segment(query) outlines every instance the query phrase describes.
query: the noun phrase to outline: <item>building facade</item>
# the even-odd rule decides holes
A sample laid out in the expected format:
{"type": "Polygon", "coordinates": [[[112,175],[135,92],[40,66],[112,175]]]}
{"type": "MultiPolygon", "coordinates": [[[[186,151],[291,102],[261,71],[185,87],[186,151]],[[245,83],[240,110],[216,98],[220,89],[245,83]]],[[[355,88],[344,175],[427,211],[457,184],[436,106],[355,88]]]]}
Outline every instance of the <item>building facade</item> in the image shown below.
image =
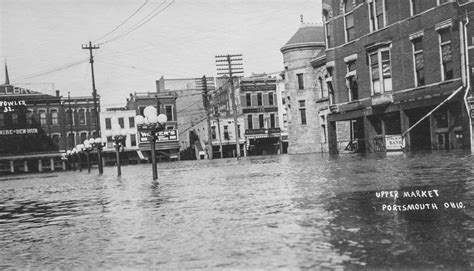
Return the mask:
{"type": "Polygon", "coordinates": [[[282,153],[283,144],[281,134],[278,110],[277,93],[277,78],[265,75],[240,78],[240,96],[242,115],[244,122],[246,146],[248,155],[258,155],[282,153]]]}
{"type": "Polygon", "coordinates": [[[469,50],[472,45],[472,31],[466,25],[471,16],[473,6],[470,2],[461,6],[459,1],[353,0],[323,0],[323,12],[326,46],[326,68],[332,70],[329,76],[334,92],[334,96],[328,117],[330,147],[332,152],[338,152],[345,149],[362,152],[374,152],[407,149],[411,150],[428,149],[450,149],[469,148],[471,139],[469,109],[465,99],[469,96],[468,75],[472,71],[468,65],[470,57],[469,50]],[[338,142],[337,128],[340,123],[348,123],[350,143],[346,146],[341,146],[338,142]]]}
{"type": "MultiPolygon", "coordinates": [[[[167,122],[165,125],[165,131],[160,134],[156,142],[155,151],[159,160],[166,160],[179,159],[179,151],[180,147],[178,130],[176,104],[177,95],[172,93],[143,92],[145,93],[138,93],[130,94],[130,96],[127,100],[126,109],[135,111],[136,115],[143,115],[143,111],[148,105],[157,108],[157,114],[165,114],[167,117],[167,122]]],[[[137,134],[138,147],[144,154],[149,155],[151,152],[151,148],[146,133],[138,131],[137,134]]]]}
{"type": "Polygon", "coordinates": [[[303,23],[297,31],[290,39],[280,50],[283,55],[284,68],[285,92],[286,93],[285,102],[289,112],[288,121],[288,153],[323,152],[328,152],[327,129],[326,118],[329,101],[330,90],[328,88],[326,82],[328,76],[324,63],[324,56],[325,44],[323,26],[315,24],[309,24],[303,23]]]}

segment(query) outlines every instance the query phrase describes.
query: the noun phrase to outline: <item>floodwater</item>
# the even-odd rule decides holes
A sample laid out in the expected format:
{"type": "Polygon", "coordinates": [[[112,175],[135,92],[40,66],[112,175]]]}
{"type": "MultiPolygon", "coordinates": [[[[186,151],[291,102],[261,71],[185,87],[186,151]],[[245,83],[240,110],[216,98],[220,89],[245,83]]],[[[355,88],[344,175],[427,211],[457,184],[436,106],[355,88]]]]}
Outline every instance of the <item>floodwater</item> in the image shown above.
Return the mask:
{"type": "Polygon", "coordinates": [[[434,152],[436,153],[352,155],[333,156],[317,154],[268,156],[229,159],[159,163],[159,182],[152,182],[150,164],[122,167],[122,177],[117,178],[115,168],[109,166],[101,177],[94,168],[92,172],[62,172],[6,177],[0,181],[0,269],[232,269],[315,269],[442,268],[474,269],[474,156],[459,152],[434,152]],[[388,211],[386,205],[428,206],[423,210],[388,211]],[[381,191],[400,191],[399,197],[377,197],[381,191]],[[403,197],[403,191],[416,197],[403,197]]]}

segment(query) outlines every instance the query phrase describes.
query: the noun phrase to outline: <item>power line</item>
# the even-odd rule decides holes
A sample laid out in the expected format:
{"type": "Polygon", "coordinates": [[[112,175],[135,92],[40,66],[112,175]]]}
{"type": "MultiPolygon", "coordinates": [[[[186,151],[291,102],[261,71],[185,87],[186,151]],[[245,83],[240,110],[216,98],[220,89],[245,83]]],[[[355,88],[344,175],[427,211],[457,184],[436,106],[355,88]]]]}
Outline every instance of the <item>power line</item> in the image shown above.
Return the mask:
{"type": "Polygon", "coordinates": [[[132,17],[136,15],[148,2],[148,0],[144,0],[146,1],[130,15],[123,21],[113,29],[105,34],[96,39],[94,42],[95,43],[99,40],[104,38],[114,32],[119,28],[129,21],[132,17]]]}
{"type": "Polygon", "coordinates": [[[54,68],[44,71],[35,73],[21,77],[16,78],[11,81],[14,81],[23,80],[27,79],[44,75],[67,69],[80,64],[87,62],[89,59],[90,58],[85,58],[85,59],[67,64],[54,68]]]}
{"type": "Polygon", "coordinates": [[[99,43],[99,45],[106,44],[108,43],[124,37],[136,30],[142,26],[147,23],[155,17],[160,14],[164,11],[176,1],[174,0],[173,0],[161,10],[157,11],[166,1],[167,0],[164,0],[161,4],[150,13],[149,18],[145,18],[140,22],[136,24],[130,29],[119,35],[115,37],[105,41],[101,43],[99,43]]]}

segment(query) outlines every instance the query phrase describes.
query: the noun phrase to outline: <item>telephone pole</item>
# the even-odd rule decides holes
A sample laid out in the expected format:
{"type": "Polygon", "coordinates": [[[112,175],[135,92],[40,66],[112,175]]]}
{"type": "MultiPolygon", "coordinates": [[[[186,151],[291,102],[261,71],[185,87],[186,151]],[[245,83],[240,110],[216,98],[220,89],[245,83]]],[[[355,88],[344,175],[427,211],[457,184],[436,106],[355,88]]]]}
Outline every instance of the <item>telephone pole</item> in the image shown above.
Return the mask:
{"type": "MultiPolygon", "coordinates": [[[[94,67],[93,63],[94,63],[93,55],[92,51],[95,49],[99,49],[99,45],[92,45],[91,41],[90,40],[88,45],[82,45],[82,49],[86,49],[89,50],[91,68],[93,97],[93,101],[95,114],[96,122],[97,137],[101,139],[100,120],[98,107],[97,100],[97,93],[95,85],[94,67]]],[[[100,148],[98,148],[98,160],[99,174],[103,174],[102,156],[100,148]]]]}
{"type": "Polygon", "coordinates": [[[237,118],[237,112],[235,100],[234,78],[234,74],[242,74],[243,72],[242,63],[239,61],[242,61],[242,54],[238,54],[232,55],[228,54],[226,55],[220,55],[216,56],[217,74],[220,75],[228,75],[229,77],[231,89],[231,94],[232,108],[234,120],[235,135],[236,141],[236,147],[237,159],[240,159],[240,147],[239,132],[237,118]]]}
{"type": "Polygon", "coordinates": [[[208,158],[212,160],[213,158],[212,136],[211,125],[211,121],[210,117],[211,113],[210,104],[210,98],[207,79],[205,75],[200,79],[202,80],[198,81],[196,81],[198,88],[199,86],[202,90],[202,94],[203,104],[206,114],[207,121],[208,139],[208,146],[207,144],[208,152],[208,158]]]}

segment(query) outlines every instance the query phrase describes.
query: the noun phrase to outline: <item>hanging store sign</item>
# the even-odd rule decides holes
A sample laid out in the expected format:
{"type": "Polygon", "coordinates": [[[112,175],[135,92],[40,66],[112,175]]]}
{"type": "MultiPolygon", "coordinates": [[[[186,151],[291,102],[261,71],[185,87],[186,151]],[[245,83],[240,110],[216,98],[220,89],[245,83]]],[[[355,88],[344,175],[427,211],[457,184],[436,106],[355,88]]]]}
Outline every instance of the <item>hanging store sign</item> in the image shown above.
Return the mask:
{"type": "MultiPolygon", "coordinates": [[[[177,141],[178,139],[178,130],[174,129],[172,130],[166,130],[157,132],[157,142],[160,141],[177,141]]],[[[147,142],[149,137],[150,137],[150,132],[146,130],[141,130],[139,131],[140,137],[140,142],[147,142]]]]}
{"type": "Polygon", "coordinates": [[[16,129],[0,130],[0,136],[9,135],[17,135],[34,134],[38,134],[38,129],[36,128],[30,128],[26,129],[16,129]]]}
{"type": "Polygon", "coordinates": [[[386,150],[389,151],[399,151],[403,150],[402,135],[387,135],[385,136],[386,150]]]}
{"type": "Polygon", "coordinates": [[[19,108],[19,107],[23,107],[27,105],[25,100],[6,101],[4,101],[0,100],[0,113],[12,112],[19,108]]]}

